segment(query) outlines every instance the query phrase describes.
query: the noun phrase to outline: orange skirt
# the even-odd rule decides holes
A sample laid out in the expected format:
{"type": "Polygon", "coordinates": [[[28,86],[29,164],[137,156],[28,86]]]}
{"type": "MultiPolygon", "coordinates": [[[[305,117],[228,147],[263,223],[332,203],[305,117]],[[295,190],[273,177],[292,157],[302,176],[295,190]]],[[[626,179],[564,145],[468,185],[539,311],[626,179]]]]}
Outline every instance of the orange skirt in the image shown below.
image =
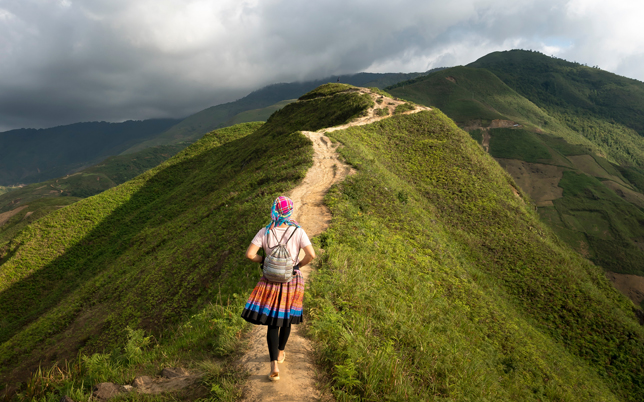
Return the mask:
{"type": "Polygon", "coordinates": [[[259,325],[269,325],[282,327],[301,323],[303,319],[302,315],[303,311],[304,281],[300,271],[296,269],[296,274],[290,282],[286,283],[275,283],[267,281],[263,276],[254,289],[249,298],[242,313],[242,317],[248,322],[259,325]]]}

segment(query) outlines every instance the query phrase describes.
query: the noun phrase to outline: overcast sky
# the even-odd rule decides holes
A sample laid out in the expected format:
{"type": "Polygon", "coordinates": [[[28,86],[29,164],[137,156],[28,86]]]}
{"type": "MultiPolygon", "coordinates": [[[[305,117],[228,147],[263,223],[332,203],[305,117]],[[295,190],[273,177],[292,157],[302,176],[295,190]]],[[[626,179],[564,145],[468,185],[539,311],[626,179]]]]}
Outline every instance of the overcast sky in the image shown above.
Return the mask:
{"type": "Polygon", "coordinates": [[[118,121],[159,117],[182,117],[213,105],[236,99],[267,84],[303,80],[360,72],[401,72],[424,71],[434,67],[467,64],[492,51],[520,48],[537,50],[644,81],[644,2],[636,0],[449,0],[387,1],[217,0],[0,0],[0,131],[21,127],[45,127],[82,121],[118,121]]]}

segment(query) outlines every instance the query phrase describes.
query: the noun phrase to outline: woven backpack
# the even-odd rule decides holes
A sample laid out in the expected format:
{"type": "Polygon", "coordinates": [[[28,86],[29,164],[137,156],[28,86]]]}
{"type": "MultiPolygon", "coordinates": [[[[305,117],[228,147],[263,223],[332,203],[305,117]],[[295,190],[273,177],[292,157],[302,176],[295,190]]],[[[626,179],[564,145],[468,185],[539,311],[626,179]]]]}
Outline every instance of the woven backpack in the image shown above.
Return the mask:
{"type": "MultiPolygon", "coordinates": [[[[292,280],[294,268],[293,261],[286,246],[298,228],[296,226],[295,229],[291,234],[286,242],[282,245],[282,241],[288,231],[288,227],[281,240],[278,240],[278,244],[270,249],[271,250],[270,255],[266,256],[263,262],[263,272],[264,276],[269,282],[286,283],[292,280]]],[[[277,236],[271,228],[271,232],[277,241],[277,236]]]]}

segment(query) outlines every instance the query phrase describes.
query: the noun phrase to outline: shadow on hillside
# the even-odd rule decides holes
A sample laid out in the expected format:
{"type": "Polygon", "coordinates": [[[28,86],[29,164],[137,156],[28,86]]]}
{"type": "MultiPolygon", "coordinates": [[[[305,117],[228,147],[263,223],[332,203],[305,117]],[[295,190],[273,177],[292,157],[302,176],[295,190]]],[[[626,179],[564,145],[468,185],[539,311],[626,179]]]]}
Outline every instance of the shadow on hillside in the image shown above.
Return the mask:
{"type": "MultiPolygon", "coordinates": [[[[158,232],[161,226],[177,218],[223,186],[241,170],[242,162],[256,157],[251,150],[226,154],[225,163],[220,161],[225,152],[222,147],[230,146],[237,150],[245,148],[236,145],[242,138],[219,147],[215,147],[161,170],[151,178],[124,203],[103,219],[91,232],[57,258],[29,276],[13,284],[0,294],[0,343],[6,342],[36,320],[63,303],[73,301],[61,316],[51,317],[46,329],[37,329],[29,338],[37,341],[38,346],[34,352],[19,342],[4,350],[12,356],[0,363],[4,371],[19,368],[12,373],[0,371],[0,384],[25,380],[31,369],[37,368],[40,359],[50,360],[73,357],[79,347],[94,340],[100,334],[111,333],[112,339],[102,339],[108,345],[125,328],[109,328],[116,321],[104,320],[112,311],[108,308],[100,309],[102,303],[114,308],[132,295],[128,293],[141,288],[149,278],[141,274],[128,276],[129,262],[142,258],[154,258],[155,250],[165,242],[158,232]],[[52,338],[64,332],[59,344],[51,345],[52,338]],[[121,259],[118,266],[111,265],[126,253],[131,253],[127,260],[121,259]],[[110,273],[103,271],[109,266],[110,273]]],[[[217,280],[217,273],[228,253],[219,249],[210,259],[215,265],[202,268],[200,274],[189,267],[190,259],[187,255],[185,273],[177,268],[174,273],[167,270],[154,279],[183,298],[184,304],[176,306],[175,317],[181,317],[190,307],[190,302],[204,295],[205,289],[217,280]]],[[[172,294],[161,295],[167,299],[155,300],[144,287],[140,294],[133,296],[139,298],[141,312],[124,311],[115,313],[137,317],[149,331],[164,325],[164,315],[151,318],[164,300],[175,300],[172,294]]],[[[210,212],[221,206],[202,204],[204,211],[190,217],[181,228],[186,231],[204,224],[210,212]]],[[[38,253],[21,244],[20,258],[39,259],[38,253]]],[[[116,192],[111,190],[98,197],[108,197],[116,192]]],[[[155,267],[145,267],[154,274],[155,267]]],[[[214,254],[212,246],[206,252],[214,254]]]]}

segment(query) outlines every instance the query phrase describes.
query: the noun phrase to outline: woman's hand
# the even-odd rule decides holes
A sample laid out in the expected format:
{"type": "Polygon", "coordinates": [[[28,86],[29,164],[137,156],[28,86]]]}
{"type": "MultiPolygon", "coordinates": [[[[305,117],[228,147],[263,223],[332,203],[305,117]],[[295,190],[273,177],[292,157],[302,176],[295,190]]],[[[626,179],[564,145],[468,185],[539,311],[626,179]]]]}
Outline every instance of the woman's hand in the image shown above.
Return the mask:
{"type": "Polygon", "coordinates": [[[260,248],[254,244],[251,243],[246,252],[246,258],[254,262],[261,263],[263,259],[263,257],[257,254],[260,248]]]}

